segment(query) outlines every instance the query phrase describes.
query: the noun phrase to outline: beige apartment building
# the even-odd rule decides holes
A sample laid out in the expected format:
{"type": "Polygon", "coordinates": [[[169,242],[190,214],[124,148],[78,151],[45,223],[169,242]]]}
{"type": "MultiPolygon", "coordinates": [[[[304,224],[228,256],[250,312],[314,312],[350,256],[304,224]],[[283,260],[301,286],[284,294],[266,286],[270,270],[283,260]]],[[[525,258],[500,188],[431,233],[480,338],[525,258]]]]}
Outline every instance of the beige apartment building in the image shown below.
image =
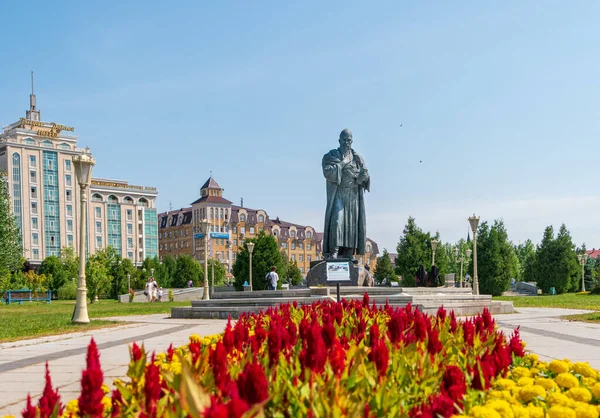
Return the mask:
{"type": "MultiPolygon", "coordinates": [[[[202,187],[199,198],[191,204],[191,207],[166,212],[159,214],[159,254],[162,261],[167,254],[176,257],[183,254],[190,255],[200,262],[204,261],[204,240],[200,228],[200,221],[207,218],[210,222],[210,238],[208,242],[208,258],[219,259],[230,274],[239,249],[247,238],[254,238],[263,230],[277,239],[280,251],[284,252],[290,261],[295,261],[304,277],[310,268],[310,263],[322,257],[322,233],[317,232],[313,227],[270,218],[265,210],[234,205],[222,195],[223,190],[211,176],[202,187]]],[[[360,264],[368,264],[373,272],[378,254],[378,244],[368,238],[366,248],[367,254],[356,256],[360,264]]]]}
{"type": "MultiPolygon", "coordinates": [[[[36,109],[36,99],[33,93],[30,97],[30,108],[26,113],[26,117],[4,127],[0,135],[0,172],[6,173],[14,216],[21,231],[25,258],[33,264],[39,264],[46,257],[52,255],[58,256],[63,246],[78,249],[78,235],[80,219],[80,191],[75,174],[72,158],[83,151],[77,147],[78,137],[72,134],[74,127],[41,120],[40,111],[36,109]]],[[[130,185],[125,181],[102,179],[92,179],[88,200],[87,228],[88,232],[88,250],[91,254],[109,245],[113,247],[125,258],[129,258],[138,265],[147,257],[158,256],[157,219],[155,204],[157,193],[156,188],[130,185]]],[[[97,160],[96,167],[103,163],[97,160]]]]}

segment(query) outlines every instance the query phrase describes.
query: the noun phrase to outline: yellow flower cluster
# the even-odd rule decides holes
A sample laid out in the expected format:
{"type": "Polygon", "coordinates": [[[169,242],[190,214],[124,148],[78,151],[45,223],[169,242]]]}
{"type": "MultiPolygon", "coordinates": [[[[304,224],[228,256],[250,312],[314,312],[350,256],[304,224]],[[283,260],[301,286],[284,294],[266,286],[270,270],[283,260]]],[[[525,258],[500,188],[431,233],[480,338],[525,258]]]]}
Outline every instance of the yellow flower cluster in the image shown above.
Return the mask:
{"type": "Polygon", "coordinates": [[[529,354],[513,366],[506,378],[497,379],[493,384],[493,388],[485,393],[485,397],[473,400],[474,406],[466,409],[465,414],[457,417],[488,418],[600,418],[600,373],[592,368],[589,364],[580,362],[574,363],[567,360],[553,360],[549,363],[540,361],[536,355],[529,354]]]}

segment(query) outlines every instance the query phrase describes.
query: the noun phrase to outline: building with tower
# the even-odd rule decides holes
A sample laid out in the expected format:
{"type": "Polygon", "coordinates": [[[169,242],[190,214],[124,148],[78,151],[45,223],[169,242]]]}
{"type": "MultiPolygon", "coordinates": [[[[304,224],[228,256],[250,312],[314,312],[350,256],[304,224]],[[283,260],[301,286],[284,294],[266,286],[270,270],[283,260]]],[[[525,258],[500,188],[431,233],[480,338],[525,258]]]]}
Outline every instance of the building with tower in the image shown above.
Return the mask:
{"type": "MultiPolygon", "coordinates": [[[[32,92],[30,96],[30,107],[25,117],[3,128],[0,134],[0,172],[6,173],[13,212],[22,235],[24,252],[23,256],[34,265],[51,255],[59,256],[62,248],[67,247],[78,248],[80,192],[71,158],[81,153],[82,149],[78,147],[78,137],[72,134],[74,127],[51,122],[42,121],[33,90],[33,79],[32,75],[32,92]]],[[[90,254],[111,245],[123,256],[130,259],[139,266],[146,257],[158,256],[158,230],[155,203],[157,195],[156,188],[143,186],[130,185],[127,181],[93,178],[88,198],[87,247],[90,254]]],[[[95,166],[103,164],[99,160],[95,166]]]]}
{"type": "MultiPolygon", "coordinates": [[[[323,236],[312,227],[281,220],[279,218],[271,219],[265,210],[243,207],[243,200],[239,207],[223,197],[223,190],[211,175],[201,188],[199,198],[191,203],[191,207],[173,210],[159,214],[159,251],[161,262],[167,254],[176,257],[183,254],[191,256],[202,263],[204,259],[204,241],[200,226],[201,219],[208,219],[210,223],[210,237],[208,243],[208,258],[220,260],[230,276],[239,249],[247,238],[254,238],[262,231],[277,238],[280,251],[284,252],[290,261],[296,262],[304,277],[308,271],[311,262],[321,258],[323,236]]],[[[368,264],[373,272],[378,254],[378,244],[368,238],[366,247],[367,254],[355,256],[361,264],[368,264]]]]}

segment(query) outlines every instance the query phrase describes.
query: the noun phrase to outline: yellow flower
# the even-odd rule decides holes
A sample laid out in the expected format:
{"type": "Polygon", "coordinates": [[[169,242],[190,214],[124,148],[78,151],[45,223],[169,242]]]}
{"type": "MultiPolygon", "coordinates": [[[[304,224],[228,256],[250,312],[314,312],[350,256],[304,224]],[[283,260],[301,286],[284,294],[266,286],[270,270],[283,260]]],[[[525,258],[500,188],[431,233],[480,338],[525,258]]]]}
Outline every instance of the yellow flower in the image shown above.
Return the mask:
{"type": "Polygon", "coordinates": [[[502,416],[497,412],[493,409],[489,408],[485,406],[474,406],[470,411],[469,415],[470,417],[479,418],[502,418],[502,416]]]}
{"type": "Polygon", "coordinates": [[[514,381],[509,379],[502,378],[497,380],[496,380],[494,384],[495,387],[501,389],[509,389],[515,386],[515,382],[514,381]]]}
{"type": "Polygon", "coordinates": [[[535,354],[531,353],[525,356],[525,360],[529,362],[534,365],[535,363],[539,362],[539,356],[535,354]]]}
{"type": "Polygon", "coordinates": [[[506,418],[514,418],[514,414],[512,410],[511,406],[507,401],[503,400],[491,400],[486,403],[485,407],[490,408],[494,410],[499,413],[501,417],[506,418]]]}
{"type": "Polygon", "coordinates": [[[586,362],[577,362],[572,365],[572,370],[576,373],[586,377],[595,377],[596,373],[594,369],[586,362]]]}
{"type": "Polygon", "coordinates": [[[522,387],[525,386],[533,385],[534,383],[534,379],[530,377],[522,377],[518,379],[517,384],[517,385],[522,387]]]}
{"type": "Polygon", "coordinates": [[[171,372],[176,375],[180,375],[182,372],[182,367],[180,362],[175,362],[171,364],[171,372]]]}
{"type": "Polygon", "coordinates": [[[596,398],[600,398],[600,383],[596,383],[592,388],[592,392],[593,394],[596,398]]]}
{"type": "Polygon", "coordinates": [[[110,392],[110,388],[105,384],[102,384],[101,388],[104,394],[108,394],[110,392]]]}
{"type": "Polygon", "coordinates": [[[527,403],[535,398],[540,397],[546,397],[546,391],[544,387],[537,385],[528,385],[521,388],[519,393],[519,397],[523,402],[527,403]]]}
{"type": "Polygon", "coordinates": [[[550,418],[576,418],[576,416],[575,411],[569,408],[561,406],[555,405],[556,406],[552,406],[548,412],[550,418]]]}
{"type": "Polygon", "coordinates": [[[524,377],[531,377],[531,374],[530,369],[523,367],[516,367],[511,371],[511,375],[518,380],[519,378],[524,377]]]}
{"type": "Polygon", "coordinates": [[[598,410],[593,406],[591,405],[578,405],[575,409],[576,418],[598,418],[599,416],[598,410]]]}
{"type": "Polygon", "coordinates": [[[530,418],[530,414],[527,408],[519,404],[514,404],[516,405],[512,405],[512,411],[515,418],[530,418]]]}
{"type": "Polygon", "coordinates": [[[556,383],[560,386],[564,388],[570,388],[579,386],[579,382],[577,378],[569,373],[560,373],[555,379],[556,383]]]}
{"type": "Polygon", "coordinates": [[[551,379],[547,378],[541,378],[541,377],[535,379],[535,384],[541,386],[547,390],[551,390],[558,387],[555,381],[551,379]]]}
{"type": "Polygon", "coordinates": [[[543,407],[534,405],[533,403],[529,403],[526,409],[529,413],[529,417],[532,418],[543,418],[545,417],[545,413],[543,407]]]}
{"type": "Polygon", "coordinates": [[[189,336],[189,338],[190,342],[195,343],[202,341],[200,335],[197,334],[193,334],[189,336]]]}
{"type": "Polygon", "coordinates": [[[565,406],[569,405],[569,398],[565,395],[559,392],[551,392],[546,398],[546,402],[550,405],[556,405],[565,406]]]}
{"type": "Polygon", "coordinates": [[[558,374],[563,373],[565,373],[569,371],[569,366],[565,361],[557,360],[552,360],[549,365],[549,369],[554,373],[558,374]]]}
{"type": "Polygon", "coordinates": [[[104,408],[104,413],[110,412],[111,410],[112,403],[111,402],[111,398],[106,396],[105,395],[102,399],[102,403],[104,408]]]}
{"type": "Polygon", "coordinates": [[[573,387],[566,392],[567,396],[576,401],[585,402],[583,403],[588,403],[590,402],[592,398],[592,394],[590,392],[587,388],[579,387],[573,387]]]}
{"type": "Polygon", "coordinates": [[[596,379],[592,377],[583,377],[582,380],[584,385],[590,387],[590,388],[594,386],[596,382],[596,379]]]}
{"type": "Polygon", "coordinates": [[[166,354],[163,352],[156,354],[155,359],[155,363],[161,363],[166,361],[166,354]]]}
{"type": "Polygon", "coordinates": [[[63,417],[68,417],[72,415],[76,417],[79,411],[78,403],[78,399],[73,399],[66,404],[65,407],[63,414],[63,417]]]}

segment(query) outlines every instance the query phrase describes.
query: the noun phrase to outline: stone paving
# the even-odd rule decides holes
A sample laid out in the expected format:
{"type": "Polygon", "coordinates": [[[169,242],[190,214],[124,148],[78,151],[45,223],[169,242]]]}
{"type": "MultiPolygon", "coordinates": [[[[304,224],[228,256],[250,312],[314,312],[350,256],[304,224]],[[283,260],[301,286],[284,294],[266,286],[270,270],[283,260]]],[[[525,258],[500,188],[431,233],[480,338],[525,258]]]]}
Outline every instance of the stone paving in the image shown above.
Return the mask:
{"type": "MultiPolygon", "coordinates": [[[[79,396],[81,371],[84,367],[86,350],[92,335],[98,344],[106,383],[110,385],[113,379],[124,378],[129,360],[128,345],[135,341],[139,344],[143,343],[148,351],[165,351],[171,342],[175,347],[186,343],[190,334],[208,335],[222,332],[227,320],[201,320],[171,319],[164,315],[123,316],[117,320],[127,321],[126,325],[81,333],[68,334],[0,344],[0,416],[9,414],[20,415],[29,392],[35,401],[40,395],[44,385],[44,365],[48,360],[54,385],[59,387],[62,398],[65,402],[79,396]]],[[[600,325],[559,320],[559,316],[589,312],[580,310],[533,308],[518,308],[515,314],[495,315],[501,329],[509,335],[515,327],[520,326],[522,339],[527,343],[527,349],[538,354],[543,360],[569,358],[574,361],[588,361],[596,370],[600,368],[600,325]]]]}

